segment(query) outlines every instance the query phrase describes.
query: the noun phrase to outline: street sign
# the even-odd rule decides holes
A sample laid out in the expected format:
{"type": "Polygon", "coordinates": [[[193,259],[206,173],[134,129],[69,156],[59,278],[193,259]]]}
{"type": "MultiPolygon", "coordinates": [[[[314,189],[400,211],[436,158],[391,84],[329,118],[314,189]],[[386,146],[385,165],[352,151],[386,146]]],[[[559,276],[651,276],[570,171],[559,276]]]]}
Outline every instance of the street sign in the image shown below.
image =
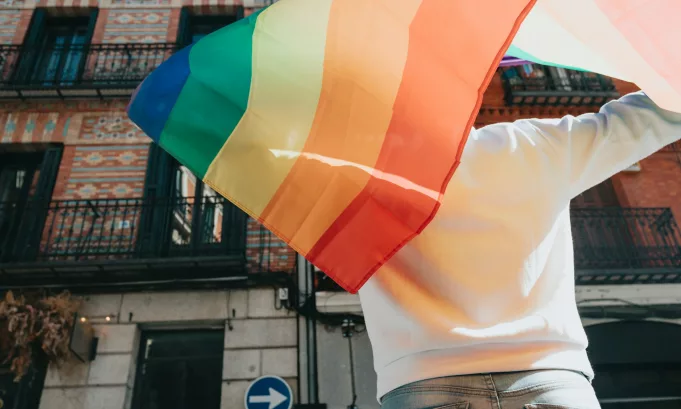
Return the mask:
{"type": "Polygon", "coordinates": [[[257,379],[251,383],[246,391],[245,398],[245,409],[291,409],[292,405],[293,397],[292,391],[290,387],[282,378],[275,376],[264,376],[257,379]]]}

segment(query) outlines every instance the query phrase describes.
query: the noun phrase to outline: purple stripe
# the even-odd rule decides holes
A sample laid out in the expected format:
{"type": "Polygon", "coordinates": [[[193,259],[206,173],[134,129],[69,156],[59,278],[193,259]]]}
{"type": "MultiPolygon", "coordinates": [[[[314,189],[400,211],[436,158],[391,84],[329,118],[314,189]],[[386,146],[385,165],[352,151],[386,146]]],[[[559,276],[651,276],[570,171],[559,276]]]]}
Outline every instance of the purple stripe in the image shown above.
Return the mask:
{"type": "Polygon", "coordinates": [[[509,56],[504,56],[502,60],[499,65],[501,67],[517,66],[520,65],[528,64],[532,63],[515,57],[509,56]]]}

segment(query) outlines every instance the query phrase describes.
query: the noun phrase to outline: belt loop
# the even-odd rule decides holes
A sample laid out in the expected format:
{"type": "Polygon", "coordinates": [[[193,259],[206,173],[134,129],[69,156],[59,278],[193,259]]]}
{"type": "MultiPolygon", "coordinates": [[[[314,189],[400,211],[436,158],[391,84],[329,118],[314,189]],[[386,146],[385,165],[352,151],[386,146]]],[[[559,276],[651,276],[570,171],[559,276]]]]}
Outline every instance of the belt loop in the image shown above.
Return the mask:
{"type": "Polygon", "coordinates": [[[492,400],[493,398],[492,404],[493,408],[497,409],[501,408],[499,396],[499,392],[496,387],[493,377],[493,374],[486,374],[485,376],[484,374],[485,381],[488,387],[494,394],[492,400]]]}

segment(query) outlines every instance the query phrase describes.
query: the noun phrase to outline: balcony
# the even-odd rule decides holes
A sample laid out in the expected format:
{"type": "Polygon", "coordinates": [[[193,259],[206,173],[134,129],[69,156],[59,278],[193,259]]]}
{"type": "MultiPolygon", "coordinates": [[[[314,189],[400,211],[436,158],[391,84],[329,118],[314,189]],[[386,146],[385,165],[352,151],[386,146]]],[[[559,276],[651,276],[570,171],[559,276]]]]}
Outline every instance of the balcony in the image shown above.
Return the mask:
{"type": "Polygon", "coordinates": [[[577,279],[578,284],[657,283],[681,282],[681,233],[670,209],[666,208],[581,208],[571,210],[571,217],[577,279]]]}
{"type": "Polygon", "coordinates": [[[529,64],[521,66],[500,68],[507,104],[515,106],[600,106],[609,101],[618,98],[619,94],[613,82],[610,78],[597,74],[534,64],[529,64]]]}
{"type": "Polygon", "coordinates": [[[281,257],[281,242],[275,237],[222,197],[185,198],[145,200],[140,199],[83,200],[79,201],[54,201],[42,206],[30,203],[0,203],[0,288],[27,287],[64,287],[73,288],[133,287],[143,285],[144,289],[172,287],[176,284],[185,286],[212,286],[216,283],[255,280],[257,276],[271,273],[292,272],[295,267],[295,255],[281,257]]]}
{"type": "Polygon", "coordinates": [[[50,49],[40,48],[27,48],[22,45],[0,45],[0,99],[55,98],[89,98],[128,97],[145,77],[180,48],[177,44],[163,43],[151,44],[95,44],[75,45],[50,49]]]}
{"type": "MultiPolygon", "coordinates": [[[[666,208],[572,208],[571,217],[576,274],[576,283],[585,285],[612,284],[681,283],[681,233],[670,209],[666,208]]],[[[319,271],[317,278],[317,290],[322,291],[343,291],[335,283],[319,271]]]]}

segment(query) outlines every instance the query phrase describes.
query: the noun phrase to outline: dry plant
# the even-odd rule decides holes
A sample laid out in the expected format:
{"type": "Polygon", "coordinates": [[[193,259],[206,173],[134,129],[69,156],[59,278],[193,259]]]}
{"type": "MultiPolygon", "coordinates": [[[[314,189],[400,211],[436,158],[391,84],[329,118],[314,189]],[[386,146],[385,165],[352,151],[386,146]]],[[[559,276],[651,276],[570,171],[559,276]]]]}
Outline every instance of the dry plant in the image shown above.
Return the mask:
{"type": "Polygon", "coordinates": [[[71,333],[74,325],[74,315],[80,305],[80,301],[74,298],[67,292],[52,296],[42,296],[34,294],[16,295],[9,290],[0,302],[0,352],[6,355],[3,360],[0,356],[0,363],[5,364],[10,363],[16,383],[26,374],[36,354],[42,351],[46,356],[49,362],[59,365],[66,361],[70,356],[69,345],[71,333]]]}

